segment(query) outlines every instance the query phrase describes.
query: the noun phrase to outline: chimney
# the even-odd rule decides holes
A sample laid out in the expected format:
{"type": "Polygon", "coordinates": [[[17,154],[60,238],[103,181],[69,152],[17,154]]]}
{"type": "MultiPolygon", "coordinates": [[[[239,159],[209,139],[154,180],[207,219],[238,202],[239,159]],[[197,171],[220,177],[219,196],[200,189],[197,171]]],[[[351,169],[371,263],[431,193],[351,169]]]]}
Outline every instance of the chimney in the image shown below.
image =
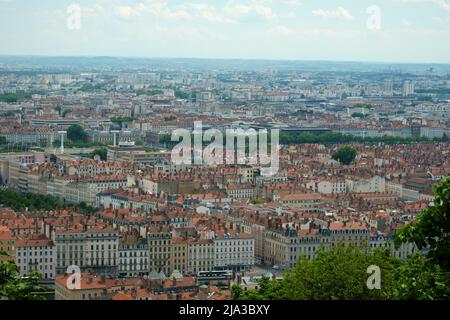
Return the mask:
{"type": "Polygon", "coordinates": [[[175,287],[176,287],[177,282],[175,277],[173,277],[172,280],[172,286],[175,287]]]}

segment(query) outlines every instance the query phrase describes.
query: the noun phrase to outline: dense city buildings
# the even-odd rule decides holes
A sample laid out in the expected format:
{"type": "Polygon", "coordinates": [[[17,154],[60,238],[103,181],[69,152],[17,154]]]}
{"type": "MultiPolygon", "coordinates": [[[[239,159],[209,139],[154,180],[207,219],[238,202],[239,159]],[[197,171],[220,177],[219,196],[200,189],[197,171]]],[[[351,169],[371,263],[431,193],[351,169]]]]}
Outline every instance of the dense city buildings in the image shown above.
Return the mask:
{"type": "MultiPolygon", "coordinates": [[[[0,60],[0,250],[6,253],[1,262],[14,261],[24,277],[36,272],[55,285],[55,300],[151,300],[230,299],[233,283],[251,291],[258,287],[258,276],[279,279],[303,257],[313,261],[321,250],[329,251],[337,245],[362,247],[367,253],[379,248],[388,248],[394,257],[406,259],[410,253],[425,253],[411,242],[395,247],[392,240],[397,231],[415,220],[420,212],[434,204],[433,190],[439,181],[450,174],[450,69],[445,65],[432,71],[425,65],[403,66],[393,69],[381,65],[336,63],[332,72],[314,63],[271,64],[271,69],[255,63],[222,68],[219,62],[205,61],[206,69],[188,61],[167,61],[171,68],[152,60],[137,63],[131,59],[126,67],[80,64],[70,68],[60,64],[48,69],[36,63],[32,72],[23,72],[20,65],[10,66],[0,60]],[[259,130],[279,130],[279,146],[271,139],[271,152],[278,150],[279,162],[276,172],[265,174],[266,164],[255,161],[209,163],[197,154],[195,135],[188,151],[195,161],[174,163],[174,149],[180,140],[172,137],[181,129],[189,132],[201,120],[204,139],[212,129],[224,134],[233,128],[250,137],[259,130]],[[351,147],[355,154],[348,162],[335,154],[343,146],[351,147]],[[81,280],[78,288],[71,286],[74,267],[79,269],[81,280]],[[17,201],[19,194],[26,195],[27,200],[17,201]]],[[[206,146],[211,140],[205,139],[199,146],[206,146]]]]}

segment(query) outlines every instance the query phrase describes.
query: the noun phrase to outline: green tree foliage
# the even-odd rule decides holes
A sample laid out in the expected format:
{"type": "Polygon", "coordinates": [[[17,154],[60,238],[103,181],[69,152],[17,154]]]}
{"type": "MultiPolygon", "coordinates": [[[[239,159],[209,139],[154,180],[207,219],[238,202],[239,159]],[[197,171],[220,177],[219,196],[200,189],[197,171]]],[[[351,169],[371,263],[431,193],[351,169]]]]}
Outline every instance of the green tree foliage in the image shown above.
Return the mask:
{"type": "MultiPolygon", "coordinates": [[[[26,277],[21,277],[18,266],[13,262],[8,261],[4,263],[0,263],[0,300],[45,300],[44,296],[39,294],[39,292],[44,292],[46,289],[39,285],[38,281],[43,278],[41,274],[33,272],[26,277]]],[[[0,251],[0,256],[4,256],[7,254],[0,251]]]]}
{"type": "Polygon", "coordinates": [[[189,99],[190,96],[189,93],[184,92],[179,90],[175,90],[175,96],[180,99],[189,99]]]}
{"type": "Polygon", "coordinates": [[[156,95],[160,95],[164,93],[163,91],[158,89],[154,90],[145,90],[141,89],[143,90],[135,90],[135,93],[138,95],[147,95],[151,96],[156,95]]]}
{"type": "Polygon", "coordinates": [[[395,270],[395,283],[392,294],[392,299],[407,300],[425,300],[450,299],[450,278],[447,274],[442,272],[440,267],[429,263],[421,255],[417,254],[413,256],[410,256],[407,262],[399,265],[395,270]]]}
{"type": "Polygon", "coordinates": [[[377,250],[373,253],[366,253],[364,248],[360,248],[352,246],[336,245],[329,253],[322,250],[318,253],[316,258],[312,260],[301,258],[294,269],[287,272],[285,276],[286,292],[286,296],[290,299],[313,299],[317,300],[330,299],[334,300],[339,299],[384,299],[388,298],[393,285],[393,269],[395,265],[395,260],[388,251],[377,250]],[[372,265],[375,265],[381,268],[381,290],[370,290],[367,286],[367,279],[371,275],[367,273],[367,268],[372,265]]]}
{"type": "Polygon", "coordinates": [[[332,157],[333,159],[338,161],[342,164],[347,165],[351,163],[355,158],[357,154],[357,150],[352,147],[348,146],[343,146],[345,147],[340,147],[337,151],[333,153],[332,157]]]}
{"type": "Polygon", "coordinates": [[[284,132],[280,132],[280,144],[293,144],[316,143],[326,144],[333,143],[349,143],[353,142],[364,143],[374,143],[397,144],[423,143],[430,142],[445,142],[449,141],[448,137],[445,135],[441,138],[435,138],[431,139],[424,137],[413,136],[405,138],[385,135],[381,137],[363,137],[346,134],[330,132],[318,134],[305,134],[295,135],[284,132]]]}
{"type": "Polygon", "coordinates": [[[159,138],[159,142],[162,143],[169,143],[173,142],[171,140],[171,135],[169,134],[163,134],[165,135],[161,135],[159,138]]]}
{"type": "MultiPolygon", "coordinates": [[[[96,141],[98,142],[92,142],[74,141],[66,141],[65,140],[64,145],[66,148],[83,148],[100,147],[104,147],[108,145],[109,144],[96,141]]],[[[58,139],[53,141],[53,147],[59,147],[61,143],[62,142],[58,139]]]]}
{"type": "Polygon", "coordinates": [[[15,103],[21,100],[29,99],[31,98],[31,94],[29,93],[25,93],[22,92],[18,93],[8,93],[0,94],[0,102],[13,103],[15,103]]]}
{"type": "Polygon", "coordinates": [[[100,159],[103,161],[107,161],[107,149],[105,148],[98,148],[91,152],[90,155],[93,159],[96,155],[100,156],[100,159]]]}
{"type": "Polygon", "coordinates": [[[263,277],[258,280],[258,286],[260,287],[256,290],[252,290],[244,291],[240,286],[236,285],[232,285],[232,293],[233,299],[238,300],[284,300],[289,298],[285,296],[286,291],[285,288],[285,282],[283,279],[282,281],[272,280],[267,277],[263,277]]]}
{"type": "Polygon", "coordinates": [[[364,114],[360,112],[353,112],[351,116],[355,118],[356,117],[360,118],[364,118],[368,116],[367,114],[364,114]]]}
{"type": "Polygon", "coordinates": [[[0,145],[3,145],[7,143],[7,139],[3,136],[0,136],[0,145]]]}
{"type": "Polygon", "coordinates": [[[63,111],[61,115],[64,119],[68,113],[69,115],[69,113],[73,111],[69,109],[67,109],[63,111]]]}
{"type": "Polygon", "coordinates": [[[65,209],[69,208],[78,209],[85,213],[92,213],[98,210],[97,209],[89,206],[86,207],[84,211],[79,205],[71,204],[66,204],[62,202],[57,198],[52,196],[36,194],[16,192],[11,189],[7,188],[8,189],[0,189],[0,207],[7,207],[11,208],[16,211],[23,211],[26,207],[30,210],[44,210],[65,209]]]}
{"type": "Polygon", "coordinates": [[[232,288],[233,299],[240,300],[381,300],[403,300],[408,299],[421,300],[450,299],[450,289],[447,276],[442,273],[438,265],[430,266],[422,256],[417,254],[404,261],[393,256],[388,249],[380,248],[368,253],[364,246],[359,247],[353,246],[345,247],[342,243],[333,247],[330,251],[320,250],[315,259],[309,260],[304,257],[300,258],[295,267],[285,272],[283,280],[271,280],[265,277],[258,281],[259,288],[255,290],[244,290],[236,284],[232,288]],[[367,272],[368,267],[373,265],[379,267],[381,276],[380,289],[369,289],[367,285],[368,278],[373,274],[367,272]]]}
{"type": "Polygon", "coordinates": [[[431,263],[439,265],[445,271],[450,272],[450,175],[440,180],[434,191],[435,198],[434,205],[421,212],[414,223],[409,224],[395,234],[395,242],[398,247],[403,243],[412,242],[416,244],[419,249],[428,248],[428,253],[427,257],[431,263]]]}
{"type": "Polygon", "coordinates": [[[83,128],[79,125],[71,125],[68,130],[67,133],[67,135],[68,139],[74,142],[87,142],[88,137],[87,134],[83,128]]]}
{"type": "Polygon", "coordinates": [[[56,105],[53,109],[58,112],[59,117],[61,115],[62,107],[60,105],[56,105]]]}
{"type": "Polygon", "coordinates": [[[450,198],[450,175],[440,181],[435,191],[435,205],[423,211],[417,220],[397,233],[394,238],[397,246],[403,243],[413,242],[421,248],[429,247],[429,252],[426,258],[421,254],[410,255],[405,261],[394,257],[388,249],[378,248],[374,251],[368,251],[366,247],[345,247],[341,244],[332,247],[330,251],[325,251],[322,247],[317,254],[315,259],[311,260],[301,257],[294,268],[287,271],[281,281],[265,281],[265,288],[261,284],[261,289],[245,291],[235,285],[232,289],[234,299],[244,300],[249,299],[374,299],[424,300],[450,299],[450,273],[448,269],[449,257],[449,245],[448,241],[450,224],[448,219],[450,198]],[[372,265],[378,266],[381,271],[381,289],[369,290],[366,285],[368,277],[367,268],[372,265]]]}
{"type": "Polygon", "coordinates": [[[123,123],[126,122],[131,122],[135,120],[137,120],[137,118],[133,117],[112,117],[111,120],[111,122],[118,124],[120,127],[121,128],[123,127],[123,123]]]}
{"type": "Polygon", "coordinates": [[[372,109],[375,107],[371,104],[357,103],[359,104],[356,104],[352,107],[355,108],[359,108],[372,109]]]}

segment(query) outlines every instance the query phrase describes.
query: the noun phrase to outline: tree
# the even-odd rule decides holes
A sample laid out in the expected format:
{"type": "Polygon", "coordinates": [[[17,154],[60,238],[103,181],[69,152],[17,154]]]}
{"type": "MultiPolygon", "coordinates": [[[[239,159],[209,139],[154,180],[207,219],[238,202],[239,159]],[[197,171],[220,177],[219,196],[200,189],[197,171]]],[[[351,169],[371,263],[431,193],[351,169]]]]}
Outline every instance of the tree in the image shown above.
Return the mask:
{"type": "Polygon", "coordinates": [[[258,290],[252,290],[244,291],[241,287],[237,285],[233,285],[232,289],[232,293],[233,299],[238,300],[284,300],[288,298],[285,295],[285,281],[272,280],[265,276],[257,281],[259,288],[258,290]]]}
{"type": "Polygon", "coordinates": [[[61,115],[64,119],[68,113],[69,115],[69,113],[73,111],[69,109],[67,109],[63,111],[61,115]]]}
{"type": "Polygon", "coordinates": [[[80,209],[84,213],[89,213],[97,211],[97,209],[90,206],[83,208],[76,204],[66,204],[61,201],[56,197],[48,195],[35,194],[29,193],[25,193],[17,192],[9,188],[4,189],[0,189],[0,207],[7,207],[12,209],[16,211],[21,211],[27,208],[30,210],[56,210],[69,208],[80,209]]]}
{"type": "Polygon", "coordinates": [[[133,117],[112,117],[110,121],[120,126],[120,128],[124,128],[123,127],[124,122],[131,122],[135,120],[137,120],[137,118],[133,117]]]}
{"type": "Polygon", "coordinates": [[[433,206],[426,209],[419,214],[415,222],[413,222],[397,232],[394,239],[397,246],[399,246],[403,243],[414,242],[419,249],[427,248],[428,252],[427,257],[432,264],[437,264],[446,272],[450,272],[450,174],[439,182],[434,191],[435,196],[433,206]]]}
{"type": "Polygon", "coordinates": [[[90,156],[93,158],[97,155],[101,157],[99,158],[103,161],[107,161],[107,149],[105,148],[99,148],[97,149],[96,149],[92,152],[91,152],[90,156]]]}
{"type": "Polygon", "coordinates": [[[62,107],[60,105],[56,105],[54,108],[55,111],[57,111],[59,116],[61,116],[62,107]]]}
{"type": "Polygon", "coordinates": [[[83,128],[79,125],[71,125],[68,130],[67,132],[67,136],[69,140],[76,142],[87,142],[87,138],[88,138],[87,134],[83,128]]]}
{"type": "Polygon", "coordinates": [[[409,257],[406,263],[401,263],[395,271],[395,278],[396,280],[392,295],[392,299],[407,300],[425,300],[446,299],[450,299],[450,286],[448,282],[449,278],[445,273],[442,273],[439,266],[430,264],[419,254],[409,257]]]}
{"type": "MultiPolygon", "coordinates": [[[[46,299],[43,295],[39,295],[39,291],[44,293],[45,289],[37,283],[42,278],[41,274],[33,272],[26,277],[21,277],[18,266],[14,262],[8,261],[4,263],[0,263],[0,300],[42,300],[46,299]]],[[[4,256],[7,254],[0,251],[0,256],[4,256]]]]}
{"type": "Polygon", "coordinates": [[[361,300],[384,299],[399,300],[450,299],[449,277],[443,273],[438,265],[429,265],[420,253],[410,257],[405,261],[395,257],[388,248],[378,248],[369,252],[366,245],[358,246],[351,245],[346,248],[342,243],[332,247],[330,251],[326,251],[322,247],[313,260],[301,257],[294,268],[289,269],[284,275],[284,279],[280,281],[270,281],[267,277],[258,281],[260,289],[254,290],[244,290],[236,285],[232,287],[233,298],[237,300],[247,300],[251,299],[264,300],[268,299],[285,300],[349,300],[356,299],[361,300]],[[367,284],[374,273],[369,270],[370,265],[380,267],[380,289],[370,289],[367,284]]]}
{"type": "Polygon", "coordinates": [[[332,156],[333,159],[338,161],[342,164],[347,165],[351,163],[355,158],[357,154],[357,150],[352,147],[348,146],[344,146],[344,147],[339,148],[332,156]]]}
{"type": "Polygon", "coordinates": [[[355,118],[356,117],[360,118],[364,118],[368,116],[367,114],[364,114],[360,112],[353,112],[351,116],[355,118]]]}
{"type": "Polygon", "coordinates": [[[366,253],[366,248],[353,246],[346,247],[342,244],[338,244],[327,252],[323,249],[319,251],[315,259],[311,260],[302,257],[298,262],[295,268],[287,272],[285,276],[286,296],[290,299],[300,300],[307,299],[321,300],[352,299],[387,299],[393,285],[394,277],[393,270],[397,260],[386,250],[377,250],[373,253],[366,253]],[[381,271],[381,290],[370,290],[367,286],[367,280],[369,276],[367,270],[370,265],[375,265],[379,267],[381,271]]]}

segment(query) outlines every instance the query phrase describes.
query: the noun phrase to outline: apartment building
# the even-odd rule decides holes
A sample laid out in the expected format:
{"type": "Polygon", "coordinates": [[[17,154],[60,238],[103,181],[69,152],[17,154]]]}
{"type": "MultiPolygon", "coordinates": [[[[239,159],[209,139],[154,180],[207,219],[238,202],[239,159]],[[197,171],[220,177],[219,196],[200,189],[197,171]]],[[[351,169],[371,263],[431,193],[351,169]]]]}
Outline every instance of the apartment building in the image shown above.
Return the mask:
{"type": "Polygon", "coordinates": [[[320,207],[323,203],[323,198],[320,194],[314,193],[295,193],[293,194],[287,194],[279,196],[279,201],[281,205],[286,206],[294,207],[313,208],[320,207]]]}
{"type": "Polygon", "coordinates": [[[56,249],[52,240],[47,238],[44,236],[39,236],[37,237],[33,237],[22,239],[18,239],[16,242],[16,255],[15,260],[16,264],[19,268],[21,276],[26,276],[31,272],[36,272],[41,273],[44,279],[53,279],[56,273],[56,249]]]}
{"type": "Polygon", "coordinates": [[[249,184],[231,184],[226,187],[226,190],[227,194],[230,198],[235,199],[252,198],[254,194],[254,188],[249,184]]]}
{"type": "Polygon", "coordinates": [[[353,176],[346,179],[346,183],[348,186],[350,192],[357,193],[363,193],[386,192],[386,183],[385,178],[377,175],[374,176],[366,177],[353,176]]]}
{"type": "Polygon", "coordinates": [[[58,230],[53,233],[53,240],[56,246],[56,263],[56,274],[64,274],[69,266],[74,265],[78,266],[83,271],[88,270],[96,274],[103,274],[116,275],[118,271],[118,257],[119,235],[113,228],[95,228],[94,227],[87,229],[80,229],[58,230]]]}
{"type": "Polygon", "coordinates": [[[168,277],[172,272],[171,253],[172,255],[172,233],[168,229],[162,230],[151,230],[147,233],[147,237],[149,253],[149,273],[163,273],[168,277]]]}
{"type": "Polygon", "coordinates": [[[206,239],[189,239],[188,242],[188,273],[196,273],[200,271],[206,271],[213,270],[214,266],[214,244],[212,240],[206,239]]]}
{"type": "Polygon", "coordinates": [[[55,277],[55,300],[106,300],[111,298],[116,293],[122,290],[135,290],[142,286],[142,281],[140,278],[120,279],[109,279],[104,276],[95,275],[83,272],[80,276],[79,288],[71,283],[73,275],[71,274],[63,274],[55,277]]]}
{"type": "Polygon", "coordinates": [[[367,223],[363,221],[358,220],[354,221],[335,221],[331,222],[329,226],[330,234],[330,240],[332,244],[336,244],[341,243],[347,246],[351,244],[358,246],[364,245],[365,246],[369,246],[370,229],[367,223]]]}
{"type": "Polygon", "coordinates": [[[348,192],[349,188],[349,186],[344,179],[340,180],[336,179],[337,180],[314,180],[309,182],[305,184],[305,187],[312,191],[324,194],[329,194],[344,193],[348,192]]]}
{"type": "Polygon", "coordinates": [[[277,266],[282,269],[293,267],[295,266],[299,258],[302,257],[309,259],[313,259],[320,248],[325,239],[321,237],[319,229],[307,229],[289,228],[291,229],[275,230],[269,230],[266,232],[264,261],[266,265],[273,266],[277,266]]]}
{"type": "Polygon", "coordinates": [[[118,189],[126,186],[128,181],[124,175],[97,175],[99,176],[92,177],[82,180],[77,180],[70,183],[66,184],[63,199],[70,203],[77,203],[84,202],[89,205],[95,206],[97,202],[97,194],[103,191],[110,189],[118,189]]]}
{"type": "Polygon", "coordinates": [[[188,271],[188,243],[183,238],[179,237],[172,238],[171,259],[170,263],[171,265],[171,270],[180,272],[182,274],[186,274],[188,271]]]}
{"type": "Polygon", "coordinates": [[[4,226],[0,226],[0,251],[1,251],[7,254],[5,255],[0,256],[0,263],[2,263],[8,261],[15,261],[16,249],[16,239],[14,235],[10,229],[4,226]]]}
{"type": "Polygon", "coordinates": [[[369,241],[369,245],[370,249],[374,250],[377,248],[387,248],[393,253],[395,257],[402,259],[407,259],[408,255],[416,253],[420,251],[417,246],[413,243],[403,243],[397,248],[395,247],[392,234],[386,235],[378,232],[370,235],[369,241]]]}
{"type": "Polygon", "coordinates": [[[137,277],[141,276],[148,275],[149,263],[149,253],[147,240],[138,236],[140,235],[133,235],[125,234],[120,240],[119,244],[118,253],[118,257],[119,263],[118,272],[120,277],[137,277]]]}
{"type": "Polygon", "coordinates": [[[229,270],[240,271],[249,270],[254,264],[254,237],[249,234],[236,232],[236,229],[222,229],[217,231],[213,240],[214,248],[214,269],[221,270],[229,270]]]}

